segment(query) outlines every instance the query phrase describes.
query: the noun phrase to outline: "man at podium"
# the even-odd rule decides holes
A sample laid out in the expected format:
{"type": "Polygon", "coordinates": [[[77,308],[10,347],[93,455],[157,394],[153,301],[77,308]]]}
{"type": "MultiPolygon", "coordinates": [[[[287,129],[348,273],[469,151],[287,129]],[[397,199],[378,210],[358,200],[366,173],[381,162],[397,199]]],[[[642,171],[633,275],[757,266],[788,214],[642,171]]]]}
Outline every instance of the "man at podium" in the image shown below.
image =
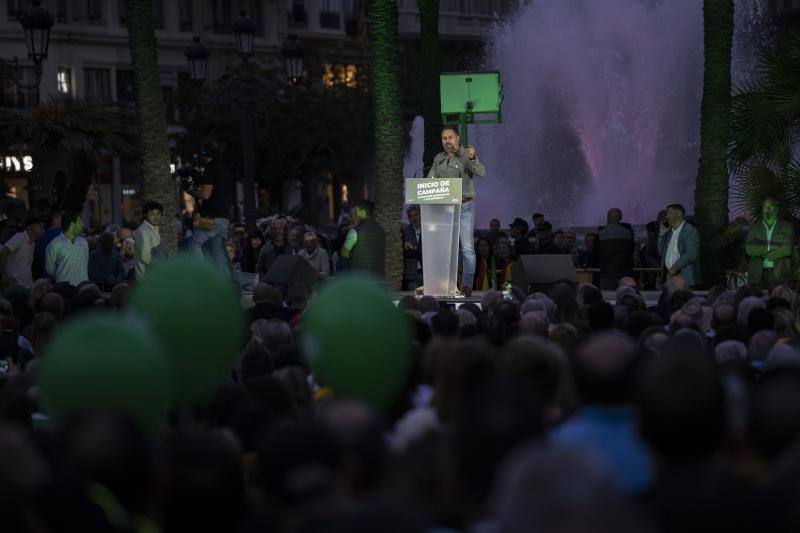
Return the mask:
{"type": "Polygon", "coordinates": [[[465,295],[470,295],[473,283],[476,262],[473,238],[475,206],[474,201],[476,195],[474,180],[474,176],[483,177],[486,172],[485,166],[478,160],[476,149],[471,146],[465,148],[460,145],[458,126],[444,125],[441,131],[441,138],[444,151],[436,155],[428,175],[428,179],[443,179],[460,178],[462,182],[462,202],[460,214],[460,240],[462,256],[462,271],[461,292],[465,295]]]}

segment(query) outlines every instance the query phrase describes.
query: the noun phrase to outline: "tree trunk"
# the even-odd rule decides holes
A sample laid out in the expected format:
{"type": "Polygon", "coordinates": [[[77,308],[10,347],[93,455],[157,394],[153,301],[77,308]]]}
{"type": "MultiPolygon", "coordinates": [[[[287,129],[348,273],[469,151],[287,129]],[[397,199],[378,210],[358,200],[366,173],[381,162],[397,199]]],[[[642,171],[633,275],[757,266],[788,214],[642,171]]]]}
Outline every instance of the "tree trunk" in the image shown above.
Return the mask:
{"type": "Polygon", "coordinates": [[[141,162],[143,172],[141,193],[144,200],[153,200],[162,204],[165,210],[160,226],[161,241],[167,255],[174,255],[177,250],[177,235],[175,229],[176,199],[176,189],[175,182],[169,171],[170,159],[167,136],[166,119],[158,63],[156,35],[155,37],[152,0],[125,0],[126,17],[133,70],[137,121],[139,130],[141,162]]]}
{"type": "Polygon", "coordinates": [[[440,110],[440,84],[439,77],[441,73],[441,49],[439,35],[439,20],[440,0],[418,0],[418,6],[420,17],[421,45],[421,62],[422,108],[425,127],[423,165],[430,166],[436,154],[442,150],[440,138],[442,121],[440,110]]]}
{"type": "Polygon", "coordinates": [[[64,170],[63,152],[59,150],[46,149],[35,149],[33,153],[33,160],[34,166],[32,170],[28,185],[29,202],[29,206],[32,210],[39,202],[48,201],[52,209],[60,198],[56,198],[54,185],[55,181],[55,176],[58,171],[64,170]]]}
{"type": "Polygon", "coordinates": [[[399,73],[400,55],[397,4],[395,0],[369,0],[368,7],[372,49],[372,92],[374,119],[375,168],[377,221],[386,231],[386,280],[391,289],[399,289],[402,276],[402,248],[400,227],[403,205],[404,126],[402,116],[399,73]]]}
{"type": "Polygon", "coordinates": [[[729,142],[731,110],[731,54],[734,18],[734,0],[704,0],[703,10],[704,18],[704,79],[701,109],[701,134],[700,161],[695,190],[695,221],[702,239],[701,256],[702,273],[705,284],[712,285],[724,280],[724,272],[713,243],[729,222],[728,200],[729,176],[727,165],[727,154],[729,142]]]}

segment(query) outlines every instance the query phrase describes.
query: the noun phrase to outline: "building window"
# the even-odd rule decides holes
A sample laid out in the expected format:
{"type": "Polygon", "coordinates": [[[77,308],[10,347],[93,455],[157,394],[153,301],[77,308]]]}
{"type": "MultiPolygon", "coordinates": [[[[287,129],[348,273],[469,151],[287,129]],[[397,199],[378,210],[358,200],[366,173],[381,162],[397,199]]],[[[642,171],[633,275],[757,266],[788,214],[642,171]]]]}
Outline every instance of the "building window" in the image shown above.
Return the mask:
{"type": "Polygon", "coordinates": [[[7,62],[0,60],[0,91],[0,107],[21,108],[27,108],[33,106],[37,100],[37,90],[35,84],[35,77],[32,68],[19,67],[14,64],[8,64],[7,62]]]}
{"type": "Polygon", "coordinates": [[[179,0],[179,27],[180,31],[187,31],[191,32],[193,29],[193,0],[179,0]]]}
{"type": "Polygon", "coordinates": [[[249,8],[247,12],[254,22],[256,26],[256,35],[260,36],[263,35],[263,30],[264,26],[263,21],[263,17],[262,4],[260,0],[250,0],[249,4],[249,8]]]}
{"type": "Polygon", "coordinates": [[[213,0],[213,29],[215,33],[232,33],[232,21],[231,2],[228,0],[213,0]]]}
{"type": "Polygon", "coordinates": [[[103,24],[103,15],[102,8],[103,4],[102,0],[87,0],[87,19],[90,24],[101,25],[103,24]]]}
{"type": "Polygon", "coordinates": [[[321,10],[319,14],[320,22],[320,27],[326,29],[339,29],[341,16],[340,13],[341,5],[339,0],[322,0],[321,6],[321,10]]]}
{"type": "Polygon", "coordinates": [[[307,28],[307,15],[304,0],[290,0],[289,4],[288,23],[289,29],[303,29],[307,28]]]}
{"type": "Polygon", "coordinates": [[[121,103],[132,104],[135,102],[135,86],[133,76],[133,72],[130,70],[116,70],[117,101],[121,103]]]}
{"type": "Polygon", "coordinates": [[[68,68],[59,68],[57,74],[57,93],[64,95],[70,95],[72,92],[72,87],[71,70],[68,68]]]}
{"type": "Polygon", "coordinates": [[[327,63],[323,65],[323,75],[322,77],[323,85],[327,88],[345,87],[355,89],[359,86],[358,66],[354,64],[335,64],[327,63]]]}
{"type": "Polygon", "coordinates": [[[9,21],[16,21],[20,20],[24,12],[24,6],[25,0],[7,0],[7,17],[9,21]]]}
{"type": "Polygon", "coordinates": [[[163,0],[153,0],[153,7],[154,29],[164,29],[163,0]]]}
{"type": "Polygon", "coordinates": [[[68,20],[68,15],[67,0],[56,0],[56,21],[59,23],[66,23],[68,20]]]}
{"type": "Polygon", "coordinates": [[[109,69],[88,69],[84,69],[85,87],[85,94],[88,99],[94,99],[102,101],[110,101],[112,96],[111,92],[110,73],[109,69]]]}
{"type": "Polygon", "coordinates": [[[162,86],[162,92],[166,118],[168,124],[178,124],[177,115],[176,115],[178,108],[175,98],[175,93],[172,86],[162,86]]]}

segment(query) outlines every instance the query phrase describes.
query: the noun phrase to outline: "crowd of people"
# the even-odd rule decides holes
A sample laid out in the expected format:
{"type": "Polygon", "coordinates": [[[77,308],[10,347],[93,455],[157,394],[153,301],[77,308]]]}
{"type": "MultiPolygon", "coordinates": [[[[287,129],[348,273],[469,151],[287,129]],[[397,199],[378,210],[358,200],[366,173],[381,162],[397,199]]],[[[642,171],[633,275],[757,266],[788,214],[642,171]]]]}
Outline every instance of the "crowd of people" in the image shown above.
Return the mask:
{"type": "MultiPolygon", "coordinates": [[[[0,301],[0,506],[4,531],[577,531],[793,530],[798,520],[796,471],[800,466],[800,345],[799,296],[790,286],[778,285],[768,292],[746,287],[734,293],[718,285],[702,297],[688,290],[685,278],[675,277],[666,285],[656,306],[647,307],[633,278],[621,278],[614,303],[605,301],[599,288],[561,280],[544,293],[486,291],[479,305],[468,302],[455,309],[429,297],[405,296],[398,304],[406,319],[412,368],[391,408],[381,411],[338,395],[315,376],[302,321],[311,303],[305,285],[256,285],[248,318],[248,333],[232,366],[212,397],[172,416],[155,435],[115,411],[86,411],[64,420],[51,420],[39,402],[37,367],[48,341],[63,323],[90,312],[124,316],[130,289],[118,284],[108,296],[94,283],[35,281],[30,289],[8,288],[0,301]]],[[[352,357],[367,357],[381,346],[361,346],[352,338],[352,357]]],[[[358,308],[359,301],[342,302],[342,314],[358,308]]]]}
{"type": "MultiPolygon", "coordinates": [[[[382,272],[386,239],[367,200],[357,203],[332,236],[288,217],[274,216],[252,231],[205,210],[206,226],[180,227],[181,249],[210,260],[224,277],[241,271],[256,276],[243,339],[211,393],[191,404],[177,405],[153,430],[111,406],[80,410],[62,418],[46,409],[39,369],[47,363],[49,341],[82,317],[101,314],[136,322],[137,331],[150,331],[129,304],[135,287],[160,258],[161,205],[147,202],[137,230],[114,227],[89,232],[79,213],[55,213],[46,220],[32,217],[20,228],[0,223],[0,512],[4,532],[148,532],[555,531],[792,531],[800,521],[796,486],[800,461],[800,296],[786,278],[790,273],[794,233],[778,219],[773,200],[766,199],[761,222],[746,238],[753,283],[735,291],[718,284],[702,295],[691,290],[702,281],[697,263],[698,237],[681,204],[671,204],[648,229],[648,241],[638,250],[619,209],[609,209],[607,223],[578,247],[572,230],[557,231],[538,213],[528,222],[515,218],[506,234],[495,219],[488,231],[475,231],[475,289],[482,290],[479,303],[448,304],[429,296],[405,295],[393,308],[390,294],[382,296],[405,330],[391,353],[409,353],[408,372],[395,377],[399,390],[388,406],[358,401],[326,381],[318,360],[320,346],[310,326],[315,303],[309,284],[267,282],[271,268],[282,255],[298,256],[315,270],[319,287],[337,283],[339,270],[382,272]],[[525,281],[515,283],[520,255],[571,254],[575,266],[598,267],[598,284],[578,285],[566,278],[529,295],[525,281]],[[630,270],[635,254],[651,259],[665,274],[659,302],[649,306],[630,270]],[[607,301],[602,289],[614,288],[614,301],[607,301]]],[[[422,262],[419,211],[411,208],[402,231],[405,286],[420,284],[422,262]]],[[[362,343],[355,327],[339,349],[358,362],[384,353],[379,324],[369,324],[373,344],[362,343]]],[[[358,297],[327,311],[343,317],[364,317],[358,297]]],[[[364,391],[390,387],[374,375],[347,376],[364,391]]],[[[190,330],[191,315],[169,324],[190,330]]],[[[478,168],[474,150],[462,156],[478,168]]],[[[213,317],[213,304],[195,311],[213,317]]]]}
{"type": "MultiPolygon", "coordinates": [[[[473,241],[477,256],[473,289],[481,291],[502,288],[507,282],[526,291],[528,283],[520,259],[522,255],[570,255],[576,269],[589,269],[594,272],[593,283],[603,290],[615,290],[621,278],[634,275],[634,269],[646,269],[640,277],[644,288],[657,289],[659,283],[681,275],[691,287],[701,286],[703,281],[700,265],[700,235],[681,204],[670,204],[645,226],[645,235],[638,238],[631,224],[623,221],[623,212],[617,208],[608,209],[606,224],[593,231],[585,231],[582,236],[583,246],[577,245],[578,235],[573,228],[553,230],[553,226],[542,213],[533,213],[531,225],[517,216],[504,231],[499,219],[491,218],[488,230],[474,230],[473,241]]],[[[780,219],[776,199],[764,198],[761,219],[748,224],[741,255],[746,264],[732,288],[751,284],[766,288],[794,279],[794,260],[795,230],[790,221],[780,219]]],[[[419,206],[413,205],[406,209],[408,221],[402,228],[404,265],[403,288],[409,291],[423,285],[422,232],[419,206]]]]}

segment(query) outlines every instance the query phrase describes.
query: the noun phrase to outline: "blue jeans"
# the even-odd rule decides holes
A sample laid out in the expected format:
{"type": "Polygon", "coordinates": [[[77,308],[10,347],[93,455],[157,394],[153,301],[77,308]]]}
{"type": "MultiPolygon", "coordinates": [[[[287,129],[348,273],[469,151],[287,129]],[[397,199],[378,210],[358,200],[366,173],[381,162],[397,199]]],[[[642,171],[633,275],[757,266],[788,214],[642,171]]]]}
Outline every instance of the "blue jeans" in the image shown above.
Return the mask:
{"type": "Polygon", "coordinates": [[[473,235],[474,231],[474,215],[475,205],[474,200],[461,205],[460,224],[460,238],[462,258],[462,285],[467,285],[472,288],[474,279],[474,275],[476,264],[476,260],[473,235]]]}
{"type": "Polygon", "coordinates": [[[206,230],[195,228],[193,232],[187,247],[188,253],[199,259],[204,259],[203,251],[205,250],[211,258],[219,272],[228,277],[231,275],[230,264],[228,259],[226,247],[229,225],[229,219],[215,218],[215,222],[212,230],[206,230]]]}

